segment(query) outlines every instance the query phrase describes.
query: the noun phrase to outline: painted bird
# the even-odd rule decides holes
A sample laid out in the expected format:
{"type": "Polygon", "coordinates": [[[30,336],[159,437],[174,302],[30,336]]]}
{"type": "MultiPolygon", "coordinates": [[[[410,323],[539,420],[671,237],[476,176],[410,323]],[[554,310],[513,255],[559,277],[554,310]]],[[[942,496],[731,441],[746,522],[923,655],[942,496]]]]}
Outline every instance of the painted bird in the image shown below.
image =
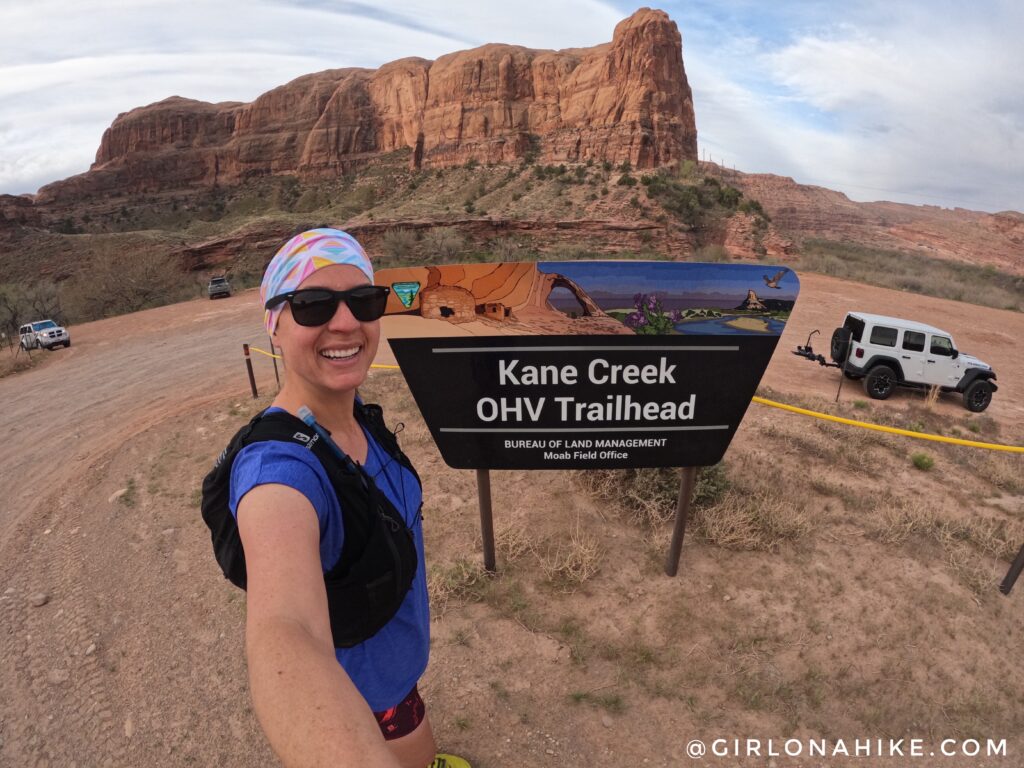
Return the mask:
{"type": "Polygon", "coordinates": [[[788,268],[784,268],[778,272],[771,278],[766,275],[762,276],[767,287],[781,290],[781,288],[778,284],[779,282],[789,270],[788,268]]]}

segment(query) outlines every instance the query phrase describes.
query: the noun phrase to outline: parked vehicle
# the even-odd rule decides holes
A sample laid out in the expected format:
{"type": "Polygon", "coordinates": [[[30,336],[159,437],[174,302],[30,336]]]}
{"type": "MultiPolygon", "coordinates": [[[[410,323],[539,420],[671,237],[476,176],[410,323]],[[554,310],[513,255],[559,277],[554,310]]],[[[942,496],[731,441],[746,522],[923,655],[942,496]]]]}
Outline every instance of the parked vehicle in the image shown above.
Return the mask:
{"type": "Polygon", "coordinates": [[[962,393],[965,407],[972,412],[982,412],[988,407],[997,388],[995,371],[990,365],[958,349],[951,334],[932,326],[903,319],[857,312],[847,313],[843,326],[834,330],[831,341],[831,359],[840,367],[847,378],[861,380],[866,394],[873,399],[887,399],[897,386],[925,389],[937,387],[944,392],[962,393]]]}
{"type": "Polygon", "coordinates": [[[221,276],[211,278],[208,285],[208,293],[210,300],[221,296],[228,297],[231,295],[231,287],[226,277],[221,276]]]}
{"type": "Polygon", "coordinates": [[[19,327],[19,342],[22,349],[28,350],[38,348],[44,348],[51,351],[57,346],[61,345],[65,347],[71,346],[71,338],[69,332],[52,320],[36,321],[19,327]]]}

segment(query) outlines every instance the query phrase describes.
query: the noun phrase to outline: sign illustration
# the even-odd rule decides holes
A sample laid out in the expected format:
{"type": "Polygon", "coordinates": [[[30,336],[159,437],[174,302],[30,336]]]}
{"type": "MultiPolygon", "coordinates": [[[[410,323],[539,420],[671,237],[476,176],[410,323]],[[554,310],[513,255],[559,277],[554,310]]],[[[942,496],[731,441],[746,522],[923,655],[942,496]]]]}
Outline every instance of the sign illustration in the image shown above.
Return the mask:
{"type": "Polygon", "coordinates": [[[797,297],[799,285],[796,275],[786,268],[759,265],[592,261],[451,265],[380,270],[376,282],[393,287],[383,328],[413,395],[447,464],[456,468],[519,469],[706,465],[720,461],[748,406],[797,297]]]}

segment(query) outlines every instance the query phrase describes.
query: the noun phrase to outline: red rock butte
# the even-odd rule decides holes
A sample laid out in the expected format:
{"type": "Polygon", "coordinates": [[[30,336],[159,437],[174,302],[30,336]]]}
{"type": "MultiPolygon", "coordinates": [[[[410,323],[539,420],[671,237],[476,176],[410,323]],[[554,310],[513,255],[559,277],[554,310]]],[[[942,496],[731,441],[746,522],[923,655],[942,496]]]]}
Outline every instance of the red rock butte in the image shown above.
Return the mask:
{"type": "Polygon", "coordinates": [[[38,203],[106,191],[148,192],[239,182],[250,177],[288,173],[311,179],[348,172],[384,153],[409,150],[413,167],[452,166],[472,160],[485,163],[512,162],[531,154],[543,162],[601,160],[647,168],[697,156],[696,130],[691,90],[684,70],[680,32],[665,12],[643,8],[616,25],[611,42],[591,48],[544,51],[497,43],[443,56],[432,62],[417,58],[400,59],[375,69],[346,68],[305,75],[266,93],[250,103],[208,103],[175,97],[119,115],[105,133],[90,171],[41,188],[38,203]]]}

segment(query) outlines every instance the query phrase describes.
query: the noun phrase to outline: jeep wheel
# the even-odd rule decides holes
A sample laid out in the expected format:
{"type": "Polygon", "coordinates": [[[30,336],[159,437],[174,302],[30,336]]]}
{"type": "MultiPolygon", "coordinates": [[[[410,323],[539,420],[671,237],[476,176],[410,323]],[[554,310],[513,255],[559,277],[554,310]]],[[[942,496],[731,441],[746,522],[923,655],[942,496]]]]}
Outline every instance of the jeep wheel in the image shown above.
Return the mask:
{"type": "Polygon", "coordinates": [[[893,392],[897,384],[897,378],[895,372],[889,367],[885,365],[876,365],[866,376],[863,382],[864,390],[869,397],[882,400],[887,399],[893,392]]]}
{"type": "Polygon", "coordinates": [[[972,412],[981,412],[985,410],[991,402],[993,390],[991,384],[986,380],[976,380],[968,386],[963,395],[965,407],[972,412]]]}
{"type": "Polygon", "coordinates": [[[832,336],[830,346],[830,354],[833,361],[840,364],[844,363],[849,356],[852,336],[851,330],[845,327],[835,328],[832,336]]]}

